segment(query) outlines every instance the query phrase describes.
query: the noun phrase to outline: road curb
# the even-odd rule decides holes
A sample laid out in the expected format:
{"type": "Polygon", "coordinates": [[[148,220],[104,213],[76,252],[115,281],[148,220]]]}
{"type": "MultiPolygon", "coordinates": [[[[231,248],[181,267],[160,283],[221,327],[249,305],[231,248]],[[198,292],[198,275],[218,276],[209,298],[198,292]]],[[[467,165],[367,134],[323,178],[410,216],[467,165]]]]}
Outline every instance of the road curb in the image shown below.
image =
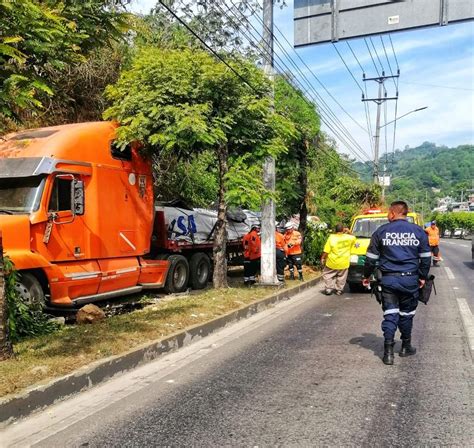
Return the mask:
{"type": "Polygon", "coordinates": [[[296,295],[302,291],[318,284],[322,277],[318,277],[292,288],[278,292],[270,296],[252,303],[205,323],[193,326],[158,341],[150,342],[123,354],[114,356],[95,362],[67,375],[53,380],[46,384],[31,387],[20,394],[0,399],[0,424],[4,426],[19,418],[23,418],[35,412],[73,395],[91,388],[103,382],[153,360],[164,354],[172,352],[197,341],[231,324],[250,317],[276,303],[296,295]]]}

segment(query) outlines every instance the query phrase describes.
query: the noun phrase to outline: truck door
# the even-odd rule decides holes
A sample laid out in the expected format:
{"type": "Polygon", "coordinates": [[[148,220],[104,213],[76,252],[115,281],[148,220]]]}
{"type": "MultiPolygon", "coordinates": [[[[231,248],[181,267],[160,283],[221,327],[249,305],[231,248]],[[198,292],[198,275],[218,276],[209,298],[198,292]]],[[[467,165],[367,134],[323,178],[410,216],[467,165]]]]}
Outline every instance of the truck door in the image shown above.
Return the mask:
{"type": "Polygon", "coordinates": [[[70,174],[59,174],[55,176],[48,205],[48,210],[49,222],[47,226],[45,238],[48,239],[47,246],[52,258],[55,262],[76,260],[80,260],[88,258],[87,250],[85,246],[85,225],[82,215],[76,214],[74,207],[74,183],[81,179],[77,176],[70,174]]]}

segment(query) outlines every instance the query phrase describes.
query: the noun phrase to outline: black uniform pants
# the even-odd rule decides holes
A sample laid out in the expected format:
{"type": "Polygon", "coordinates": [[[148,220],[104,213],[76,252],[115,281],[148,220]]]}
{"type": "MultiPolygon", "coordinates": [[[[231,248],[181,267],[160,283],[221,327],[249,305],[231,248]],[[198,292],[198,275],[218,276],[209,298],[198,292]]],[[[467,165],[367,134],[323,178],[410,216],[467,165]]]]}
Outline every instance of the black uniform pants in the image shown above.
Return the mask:
{"type": "Polygon", "coordinates": [[[277,278],[280,282],[284,281],[284,270],[286,266],[286,261],[285,254],[284,250],[278,249],[276,249],[276,264],[277,278]]]}
{"type": "Polygon", "coordinates": [[[287,259],[290,272],[291,273],[295,272],[294,271],[295,265],[299,274],[302,274],[302,254],[296,254],[294,255],[288,255],[287,259]]]}
{"type": "Polygon", "coordinates": [[[256,276],[259,270],[260,266],[260,259],[255,259],[251,260],[247,258],[244,258],[244,283],[254,283],[256,280],[256,276]]]}
{"type": "Polygon", "coordinates": [[[416,313],[419,293],[417,276],[407,277],[409,278],[397,277],[383,278],[382,285],[382,306],[384,319],[381,326],[385,340],[393,340],[398,327],[400,331],[402,340],[411,338],[413,319],[416,313]]]}

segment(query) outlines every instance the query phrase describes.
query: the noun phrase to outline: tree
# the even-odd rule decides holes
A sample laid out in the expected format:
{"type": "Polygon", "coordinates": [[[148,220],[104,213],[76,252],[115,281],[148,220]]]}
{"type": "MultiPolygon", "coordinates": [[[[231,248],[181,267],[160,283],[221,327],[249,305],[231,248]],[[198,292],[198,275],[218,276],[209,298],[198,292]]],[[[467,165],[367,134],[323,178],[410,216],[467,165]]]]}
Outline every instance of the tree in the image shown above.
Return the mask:
{"type": "MultiPolygon", "coordinates": [[[[212,151],[217,159],[219,178],[218,205],[218,218],[215,230],[214,249],[214,272],[213,283],[216,288],[227,286],[226,240],[226,214],[229,198],[241,197],[242,191],[236,192],[235,177],[249,166],[249,161],[261,160],[270,154],[275,156],[286,150],[285,140],[293,131],[292,124],[280,116],[270,113],[269,93],[270,86],[262,71],[244,59],[227,63],[239,72],[239,76],[227,66],[200,49],[162,49],[145,47],[136,55],[129,70],[123,72],[117,84],[107,88],[107,95],[113,104],[105,113],[105,118],[116,120],[122,124],[118,129],[118,139],[122,146],[137,140],[142,142],[144,152],[158,159],[172,155],[179,160],[191,160],[208,151],[212,151]],[[229,163],[237,165],[235,170],[229,169],[229,163]]],[[[238,188],[243,187],[244,191],[251,192],[261,187],[261,178],[247,177],[248,185],[243,186],[238,182],[238,188]]]]}
{"type": "Polygon", "coordinates": [[[279,75],[275,83],[275,107],[277,112],[283,115],[293,122],[295,128],[295,132],[289,143],[288,151],[277,160],[277,185],[280,201],[280,212],[286,215],[291,215],[298,212],[300,216],[300,229],[304,234],[306,227],[308,192],[308,171],[316,149],[316,140],[320,126],[320,122],[315,105],[311,104],[304,96],[302,92],[291,86],[291,80],[279,75]]]}
{"type": "Polygon", "coordinates": [[[0,2],[0,67],[0,127],[6,127],[10,122],[20,123],[31,118],[40,111],[44,110],[44,103],[54,95],[58,80],[63,72],[87,60],[87,56],[92,52],[107,45],[112,41],[120,38],[125,30],[128,16],[120,9],[127,1],[111,0],[89,0],[82,2],[67,0],[12,0],[0,2]]]}

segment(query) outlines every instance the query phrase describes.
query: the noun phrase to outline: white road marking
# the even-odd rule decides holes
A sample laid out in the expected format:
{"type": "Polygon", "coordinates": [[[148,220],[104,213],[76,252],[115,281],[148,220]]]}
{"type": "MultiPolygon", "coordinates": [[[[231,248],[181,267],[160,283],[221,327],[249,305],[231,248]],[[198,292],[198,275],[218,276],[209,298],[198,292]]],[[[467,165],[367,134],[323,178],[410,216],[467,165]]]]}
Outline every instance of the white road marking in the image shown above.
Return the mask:
{"type": "Polygon", "coordinates": [[[474,319],[469,306],[465,298],[456,298],[457,301],[462,320],[466,334],[467,334],[468,342],[471,352],[471,354],[474,358],[474,319]]]}
{"type": "Polygon", "coordinates": [[[457,287],[453,287],[453,290],[458,290],[461,288],[457,287]]]}
{"type": "Polygon", "coordinates": [[[445,266],[444,268],[447,274],[448,278],[448,279],[453,280],[455,279],[455,277],[453,273],[450,268],[445,266]]]}

